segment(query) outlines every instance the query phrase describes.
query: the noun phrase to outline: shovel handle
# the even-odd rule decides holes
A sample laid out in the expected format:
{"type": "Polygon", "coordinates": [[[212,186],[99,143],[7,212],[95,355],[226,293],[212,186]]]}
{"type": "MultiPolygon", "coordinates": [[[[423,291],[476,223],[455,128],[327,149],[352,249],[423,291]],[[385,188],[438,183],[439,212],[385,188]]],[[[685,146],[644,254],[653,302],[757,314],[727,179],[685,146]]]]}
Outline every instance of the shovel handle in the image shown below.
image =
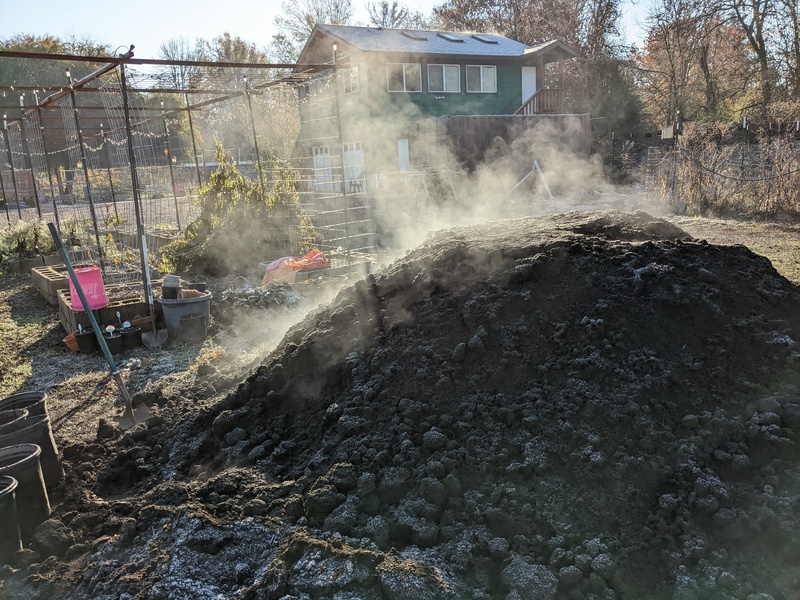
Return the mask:
{"type": "Polygon", "coordinates": [[[48,224],[48,228],[54,240],[56,247],[59,252],[63,249],[63,244],[54,223],[50,222],[48,224]]]}
{"type": "Polygon", "coordinates": [[[55,226],[51,221],[48,225],[49,230],[60,253],[76,291],[89,318],[101,349],[109,365],[111,374],[117,385],[122,395],[126,405],[125,414],[135,421],[132,409],[132,399],[109,350],[105,339],[94,315],[89,306],[89,303],[80,284],[55,226]]]}

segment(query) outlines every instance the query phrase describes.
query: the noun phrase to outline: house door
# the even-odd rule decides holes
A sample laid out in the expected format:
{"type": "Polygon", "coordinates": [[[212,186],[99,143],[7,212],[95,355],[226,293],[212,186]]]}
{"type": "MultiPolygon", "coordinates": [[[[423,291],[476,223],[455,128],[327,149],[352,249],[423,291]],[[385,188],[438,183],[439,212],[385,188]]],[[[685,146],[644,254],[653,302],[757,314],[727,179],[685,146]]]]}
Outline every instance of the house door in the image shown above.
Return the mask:
{"type": "Polygon", "coordinates": [[[522,67],[521,100],[521,104],[524,104],[536,91],[536,67],[522,67]]]}
{"type": "Polygon", "coordinates": [[[344,158],[345,184],[347,193],[360,192],[365,191],[365,180],[366,178],[363,145],[360,141],[343,144],[344,158]]]}
{"type": "Polygon", "coordinates": [[[408,139],[398,139],[397,142],[399,169],[402,173],[403,172],[407,171],[409,167],[409,148],[408,139]]]}
{"type": "Polygon", "coordinates": [[[321,146],[312,148],[314,173],[317,192],[332,192],[336,191],[336,183],[334,179],[330,150],[330,146],[321,146]]]}

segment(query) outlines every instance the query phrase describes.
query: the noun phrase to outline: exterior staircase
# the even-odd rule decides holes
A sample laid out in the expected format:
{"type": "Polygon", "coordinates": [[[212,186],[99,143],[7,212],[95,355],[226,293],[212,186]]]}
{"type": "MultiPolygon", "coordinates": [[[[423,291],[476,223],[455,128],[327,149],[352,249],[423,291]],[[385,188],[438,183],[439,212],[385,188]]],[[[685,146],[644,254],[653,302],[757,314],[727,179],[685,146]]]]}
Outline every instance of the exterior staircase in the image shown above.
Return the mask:
{"type": "Polygon", "coordinates": [[[561,89],[539,89],[526,101],[516,110],[514,114],[523,115],[550,114],[563,114],[564,96],[564,91],[561,89]]]}

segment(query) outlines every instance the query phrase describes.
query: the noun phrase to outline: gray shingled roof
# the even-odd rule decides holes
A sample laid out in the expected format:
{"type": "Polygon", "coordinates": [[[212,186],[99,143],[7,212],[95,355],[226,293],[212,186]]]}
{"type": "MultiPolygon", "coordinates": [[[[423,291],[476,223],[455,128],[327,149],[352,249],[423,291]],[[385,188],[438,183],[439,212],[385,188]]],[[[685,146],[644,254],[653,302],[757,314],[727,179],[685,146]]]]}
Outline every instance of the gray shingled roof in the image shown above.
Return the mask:
{"type": "Polygon", "coordinates": [[[503,36],[484,33],[444,33],[444,35],[453,36],[464,41],[456,42],[442,38],[440,32],[430,31],[392,29],[371,27],[338,26],[317,24],[316,28],[320,31],[336,38],[362,51],[369,51],[448,55],[476,55],[494,57],[521,57],[531,50],[529,46],[503,36]],[[474,35],[497,43],[487,43],[473,37],[474,35]]]}

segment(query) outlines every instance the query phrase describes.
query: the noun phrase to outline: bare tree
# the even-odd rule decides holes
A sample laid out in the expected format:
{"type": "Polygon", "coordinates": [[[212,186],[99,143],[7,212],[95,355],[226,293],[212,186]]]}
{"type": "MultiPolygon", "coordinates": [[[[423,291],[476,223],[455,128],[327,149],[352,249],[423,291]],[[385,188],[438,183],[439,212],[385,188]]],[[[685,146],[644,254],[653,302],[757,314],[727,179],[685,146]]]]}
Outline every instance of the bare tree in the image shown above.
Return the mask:
{"type": "Polygon", "coordinates": [[[776,14],[777,20],[775,45],[776,58],[785,89],[789,98],[800,99],[800,10],[797,0],[778,0],[776,7],[776,14]]]}
{"type": "Polygon", "coordinates": [[[300,0],[296,2],[284,1],[282,5],[283,15],[276,17],[275,22],[277,29],[295,43],[300,44],[304,43],[317,23],[336,25],[346,25],[351,23],[354,13],[351,0],[300,0]]]}
{"type": "Polygon", "coordinates": [[[402,5],[398,4],[397,0],[392,0],[391,5],[388,0],[381,0],[378,2],[367,3],[366,8],[372,24],[379,27],[392,28],[398,28],[406,26],[410,16],[408,8],[402,5]]]}
{"type": "MultiPolygon", "coordinates": [[[[162,60],[187,61],[196,61],[200,59],[201,52],[199,43],[193,43],[187,38],[180,36],[161,43],[158,50],[158,58],[162,60]]],[[[165,83],[175,88],[187,89],[196,83],[197,68],[193,66],[181,65],[165,65],[159,67],[159,78],[165,83]]]]}
{"type": "Polygon", "coordinates": [[[738,31],[725,17],[714,0],[699,2],[692,0],[662,0],[652,8],[648,18],[649,29],[646,46],[640,60],[640,65],[643,69],[642,86],[644,104],[653,122],[659,124],[672,123],[679,119],[717,119],[721,114],[732,112],[744,96],[750,77],[750,69],[746,50],[740,43],[738,31]]]}
{"type": "Polygon", "coordinates": [[[667,124],[674,123],[687,115],[687,109],[697,103],[690,98],[696,97],[696,86],[702,35],[698,35],[705,17],[705,10],[696,11],[697,5],[690,0],[662,0],[652,7],[647,19],[649,30],[644,54],[641,63],[645,70],[644,87],[646,94],[646,107],[654,123],[667,124]]]}
{"type": "Polygon", "coordinates": [[[617,33],[620,16],[619,0],[577,0],[570,2],[555,0],[449,0],[434,9],[434,14],[440,23],[448,28],[479,31],[494,31],[530,45],[554,39],[558,39],[575,46],[586,55],[598,54],[610,45],[610,37],[617,33]]]}
{"type": "Polygon", "coordinates": [[[777,0],[721,0],[720,7],[732,17],[746,37],[748,45],[754,54],[759,73],[762,111],[765,115],[771,99],[775,75],[771,65],[772,60],[767,35],[770,21],[774,16],[775,4],[777,0]]]}
{"type": "Polygon", "coordinates": [[[347,25],[352,23],[354,12],[351,0],[297,0],[293,2],[284,1],[282,5],[282,15],[275,18],[275,25],[279,33],[273,37],[268,50],[269,55],[280,59],[281,62],[292,63],[296,61],[305,43],[316,24],[347,25]]]}
{"type": "Polygon", "coordinates": [[[621,16],[619,5],[619,0],[580,0],[575,4],[580,28],[578,37],[583,53],[588,56],[598,56],[611,47],[613,37],[618,36],[621,16]]]}
{"type": "MultiPolygon", "coordinates": [[[[493,31],[527,44],[534,44],[555,37],[551,32],[557,19],[556,13],[550,13],[546,18],[544,8],[537,6],[540,0],[448,0],[443,4],[433,9],[438,26],[445,29],[485,32],[493,31]]],[[[563,7],[567,3],[558,3],[563,7]]],[[[556,3],[552,3],[554,9],[556,3]]]]}
{"type": "Polygon", "coordinates": [[[270,61],[275,63],[290,64],[295,62],[298,56],[298,48],[284,34],[278,34],[273,37],[268,49],[268,54],[270,61]]]}

